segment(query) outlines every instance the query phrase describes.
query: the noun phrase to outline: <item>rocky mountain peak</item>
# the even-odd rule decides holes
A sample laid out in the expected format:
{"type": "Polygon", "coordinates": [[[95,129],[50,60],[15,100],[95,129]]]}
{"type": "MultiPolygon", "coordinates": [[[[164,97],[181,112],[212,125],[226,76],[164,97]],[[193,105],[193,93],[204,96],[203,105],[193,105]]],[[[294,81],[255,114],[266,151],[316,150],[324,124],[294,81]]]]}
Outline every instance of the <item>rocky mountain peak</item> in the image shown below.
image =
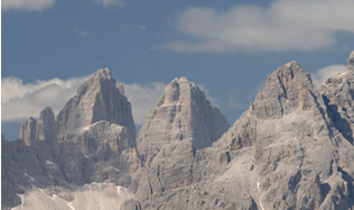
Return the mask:
{"type": "Polygon", "coordinates": [[[347,66],[348,70],[353,71],[354,71],[354,50],[349,56],[347,63],[347,66]]]}
{"type": "Polygon", "coordinates": [[[72,98],[65,106],[63,110],[59,114],[57,119],[58,135],[58,140],[71,139],[78,134],[76,131],[97,121],[104,120],[124,126],[128,129],[129,133],[134,140],[135,138],[135,127],[132,115],[131,104],[124,95],[124,90],[121,85],[118,89],[116,86],[116,81],[112,76],[112,72],[107,68],[97,71],[78,88],[77,95],[72,98]]]}
{"type": "Polygon", "coordinates": [[[92,77],[87,80],[78,88],[77,93],[78,95],[82,95],[86,93],[86,91],[90,90],[91,91],[99,91],[102,89],[107,90],[111,89],[115,89],[116,83],[116,82],[112,77],[112,73],[110,69],[106,68],[98,70],[94,73],[93,73],[92,77]]]}
{"type": "MultiPolygon", "coordinates": [[[[155,106],[159,107],[165,105],[174,104],[179,102],[180,103],[184,103],[194,101],[199,99],[206,100],[204,92],[200,90],[198,86],[194,83],[189,81],[186,77],[180,77],[182,78],[177,78],[173,79],[165,89],[165,94],[157,101],[157,105],[155,106]]],[[[208,100],[207,103],[211,103],[208,100]]]]}
{"type": "Polygon", "coordinates": [[[303,70],[299,64],[295,60],[280,67],[268,78],[264,89],[257,94],[255,102],[251,104],[251,110],[253,114],[260,118],[279,118],[291,112],[299,107],[302,110],[307,110],[313,108],[314,106],[312,98],[314,93],[318,94],[309,74],[303,70]]]}
{"type": "Polygon", "coordinates": [[[137,144],[140,156],[148,156],[148,153],[157,153],[162,147],[168,143],[183,141],[193,141],[193,146],[199,149],[204,148],[212,145],[212,142],[217,140],[229,127],[229,124],[225,118],[216,107],[211,106],[210,101],[207,100],[205,94],[195,83],[189,81],[184,77],[176,78],[166,87],[164,95],[157,101],[156,108],[152,109],[146,119],[140,131],[137,144]]]}

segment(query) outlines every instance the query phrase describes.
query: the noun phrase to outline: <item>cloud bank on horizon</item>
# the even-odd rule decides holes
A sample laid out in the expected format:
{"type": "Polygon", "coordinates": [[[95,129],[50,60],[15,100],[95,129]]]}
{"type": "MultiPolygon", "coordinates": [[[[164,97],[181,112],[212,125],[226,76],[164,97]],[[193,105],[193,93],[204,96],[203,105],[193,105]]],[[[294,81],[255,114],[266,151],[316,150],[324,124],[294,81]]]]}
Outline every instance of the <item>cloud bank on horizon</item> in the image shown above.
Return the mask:
{"type": "Polygon", "coordinates": [[[293,50],[298,51],[311,51],[333,47],[337,47],[338,40],[335,36],[339,33],[345,33],[354,34],[354,25],[351,23],[354,18],[354,0],[273,0],[268,7],[262,7],[252,4],[230,7],[225,10],[221,10],[205,7],[190,7],[179,12],[171,23],[178,37],[153,46],[152,49],[169,50],[177,52],[225,52],[244,51],[248,52],[269,51],[276,51],[276,52],[293,50]]]}
{"type": "MultiPolygon", "coordinates": [[[[46,107],[50,106],[57,115],[62,108],[63,108],[67,101],[75,95],[78,88],[83,82],[91,76],[91,75],[65,80],[54,78],[46,81],[38,80],[34,83],[23,84],[21,79],[14,77],[8,77],[2,78],[2,85],[1,83],[2,93],[1,97],[2,99],[2,122],[21,121],[27,119],[31,116],[35,118],[39,118],[39,112],[46,107]]],[[[132,105],[133,116],[136,124],[142,124],[149,111],[154,107],[156,102],[164,93],[165,88],[167,84],[160,82],[151,82],[145,85],[137,84],[127,84],[117,81],[117,85],[124,84],[125,94],[132,105]]]]}
{"type": "MultiPolygon", "coordinates": [[[[48,9],[54,6],[56,2],[56,0],[2,0],[1,3],[2,10],[13,10],[34,11],[41,11],[47,9],[48,9]]],[[[103,5],[104,6],[115,6],[122,7],[126,4],[121,0],[92,0],[103,5]]]]}

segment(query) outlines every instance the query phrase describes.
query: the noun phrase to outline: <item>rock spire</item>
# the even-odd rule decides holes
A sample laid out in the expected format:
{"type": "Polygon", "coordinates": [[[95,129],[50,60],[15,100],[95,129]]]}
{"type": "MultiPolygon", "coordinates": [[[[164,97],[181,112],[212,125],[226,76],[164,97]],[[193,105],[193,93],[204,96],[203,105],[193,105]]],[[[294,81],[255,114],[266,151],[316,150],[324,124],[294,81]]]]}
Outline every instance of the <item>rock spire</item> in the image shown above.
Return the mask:
{"type": "Polygon", "coordinates": [[[229,127],[229,124],[225,118],[216,107],[211,106],[210,101],[206,99],[204,92],[194,83],[189,81],[184,77],[176,78],[166,87],[164,95],[156,102],[156,108],[152,109],[148,115],[140,131],[137,144],[140,155],[145,156],[150,152],[156,152],[166,144],[177,141],[191,140],[195,148],[199,149],[204,148],[212,145],[212,142],[216,141],[229,127]]]}
{"type": "Polygon", "coordinates": [[[25,141],[25,142],[29,147],[32,144],[36,137],[37,129],[37,121],[32,117],[30,117],[30,118],[22,123],[20,131],[19,138],[25,141]]]}

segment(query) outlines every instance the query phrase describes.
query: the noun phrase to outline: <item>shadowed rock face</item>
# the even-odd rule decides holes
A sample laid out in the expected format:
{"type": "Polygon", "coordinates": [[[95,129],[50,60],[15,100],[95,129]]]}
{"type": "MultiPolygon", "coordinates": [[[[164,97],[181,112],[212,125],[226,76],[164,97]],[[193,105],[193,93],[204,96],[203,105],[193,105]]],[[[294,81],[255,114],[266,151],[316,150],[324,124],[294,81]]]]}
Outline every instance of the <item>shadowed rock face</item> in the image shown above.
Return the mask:
{"type": "Polygon", "coordinates": [[[46,108],[40,112],[39,120],[37,126],[37,131],[36,135],[39,140],[43,140],[45,142],[52,148],[56,145],[57,141],[57,135],[55,117],[53,112],[51,108],[49,107],[46,108]]]}
{"type": "Polygon", "coordinates": [[[139,133],[139,137],[137,141],[138,150],[141,157],[145,158],[149,157],[149,153],[155,154],[166,144],[182,141],[192,141],[194,147],[201,149],[210,146],[229,128],[229,124],[225,118],[216,107],[212,107],[210,103],[206,98],[204,92],[200,90],[198,86],[194,83],[189,81],[184,77],[175,79],[165,88],[165,94],[156,102],[156,108],[152,109],[146,119],[139,133]]]}
{"type": "Polygon", "coordinates": [[[353,128],[354,130],[354,125],[353,121],[354,117],[354,86],[353,88],[354,80],[354,50],[350,55],[348,62],[347,71],[329,78],[321,85],[321,92],[335,126],[342,134],[347,140],[353,143],[354,135],[353,128]]]}
{"type": "Polygon", "coordinates": [[[116,80],[112,78],[112,74],[110,70],[106,68],[107,69],[102,69],[94,73],[92,77],[86,81],[78,88],[77,93],[65,106],[64,108],[59,114],[57,118],[58,141],[68,140],[72,140],[76,135],[77,130],[100,120],[104,120],[121,125],[127,128],[131,137],[135,140],[135,125],[132,117],[131,106],[124,94],[123,88],[117,89],[116,86],[116,80]]]}

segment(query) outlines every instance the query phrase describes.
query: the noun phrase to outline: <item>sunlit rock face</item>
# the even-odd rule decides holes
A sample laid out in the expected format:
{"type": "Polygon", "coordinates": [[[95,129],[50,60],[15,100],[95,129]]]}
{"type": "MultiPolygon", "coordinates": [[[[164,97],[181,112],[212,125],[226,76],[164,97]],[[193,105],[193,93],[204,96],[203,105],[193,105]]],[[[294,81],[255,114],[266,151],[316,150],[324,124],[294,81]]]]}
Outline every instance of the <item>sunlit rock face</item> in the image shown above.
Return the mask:
{"type": "Polygon", "coordinates": [[[211,146],[213,142],[217,140],[229,127],[229,123],[216,107],[211,106],[210,101],[206,99],[204,92],[194,83],[189,81],[184,77],[176,78],[166,87],[164,95],[156,102],[156,108],[152,109],[148,115],[139,133],[139,137],[137,141],[137,145],[140,156],[146,159],[150,156],[155,154],[166,144],[182,141],[191,141],[196,149],[200,149],[211,146]]]}

